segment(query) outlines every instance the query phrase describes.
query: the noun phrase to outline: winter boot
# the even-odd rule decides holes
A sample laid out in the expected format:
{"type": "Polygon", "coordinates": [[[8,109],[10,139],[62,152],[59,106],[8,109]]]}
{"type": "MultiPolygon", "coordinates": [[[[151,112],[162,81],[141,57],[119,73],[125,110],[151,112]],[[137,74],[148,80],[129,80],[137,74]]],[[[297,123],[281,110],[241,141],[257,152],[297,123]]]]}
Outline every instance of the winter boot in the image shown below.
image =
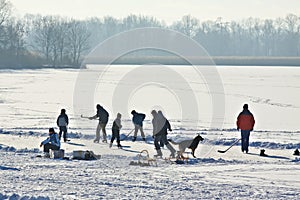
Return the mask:
{"type": "Polygon", "coordinates": [[[94,143],[99,143],[99,139],[95,138],[97,139],[94,139],[94,143]]]}
{"type": "Polygon", "coordinates": [[[146,138],[142,138],[144,139],[142,140],[146,142],[146,138]]]}
{"type": "Polygon", "coordinates": [[[113,143],[111,142],[110,141],[109,148],[111,148],[113,143]]]}
{"type": "Polygon", "coordinates": [[[172,146],[171,144],[167,144],[166,146],[171,152],[170,158],[171,156],[171,158],[175,158],[175,155],[176,151],[172,146]]]}
{"type": "Polygon", "coordinates": [[[132,142],[135,142],[137,138],[138,137],[133,137],[132,142]]]}
{"type": "Polygon", "coordinates": [[[295,150],[293,155],[299,156],[300,154],[298,149],[295,150]]]}
{"type": "Polygon", "coordinates": [[[117,145],[119,149],[123,149],[122,148],[121,144],[119,144],[117,145]]]}
{"type": "Polygon", "coordinates": [[[162,157],[162,152],[160,148],[158,151],[157,149],[157,154],[153,156],[156,157],[162,157]]]}

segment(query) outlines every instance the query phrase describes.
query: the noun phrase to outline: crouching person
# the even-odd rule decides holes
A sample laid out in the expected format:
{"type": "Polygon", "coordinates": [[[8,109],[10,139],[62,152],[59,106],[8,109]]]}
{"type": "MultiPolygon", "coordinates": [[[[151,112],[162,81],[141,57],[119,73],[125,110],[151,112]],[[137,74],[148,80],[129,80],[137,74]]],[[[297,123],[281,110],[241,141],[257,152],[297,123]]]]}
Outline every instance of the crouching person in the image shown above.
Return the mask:
{"type": "Polygon", "coordinates": [[[45,140],[41,142],[40,147],[44,146],[44,149],[45,157],[50,157],[49,151],[50,149],[53,150],[59,150],[60,148],[60,142],[57,132],[56,134],[53,128],[50,128],[49,131],[49,137],[45,140]]]}

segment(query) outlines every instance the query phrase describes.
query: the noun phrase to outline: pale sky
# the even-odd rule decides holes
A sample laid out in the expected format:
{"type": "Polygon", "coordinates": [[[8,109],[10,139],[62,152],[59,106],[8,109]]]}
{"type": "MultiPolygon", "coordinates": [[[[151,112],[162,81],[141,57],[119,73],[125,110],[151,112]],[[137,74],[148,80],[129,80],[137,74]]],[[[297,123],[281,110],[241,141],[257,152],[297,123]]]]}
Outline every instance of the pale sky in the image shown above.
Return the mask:
{"type": "Polygon", "coordinates": [[[80,19],[84,19],[90,17],[94,17],[113,16],[117,18],[121,18],[131,14],[140,14],[149,16],[153,16],[160,20],[164,20],[167,24],[171,24],[173,21],[178,20],[184,15],[189,14],[201,20],[205,20],[209,19],[214,20],[218,17],[221,17],[225,20],[238,20],[249,17],[268,18],[272,18],[283,17],[290,13],[300,15],[300,0],[105,0],[107,1],[101,0],[10,0],[15,8],[15,12],[22,16],[24,14],[28,13],[32,14],[53,15],[60,15],[80,19]]]}

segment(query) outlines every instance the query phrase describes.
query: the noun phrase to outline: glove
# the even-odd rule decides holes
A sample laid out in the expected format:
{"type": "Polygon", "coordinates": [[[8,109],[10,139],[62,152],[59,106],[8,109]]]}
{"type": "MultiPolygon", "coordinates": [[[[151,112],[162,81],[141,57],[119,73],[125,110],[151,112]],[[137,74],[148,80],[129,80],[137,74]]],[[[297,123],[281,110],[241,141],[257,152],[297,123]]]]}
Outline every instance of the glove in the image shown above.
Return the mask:
{"type": "Polygon", "coordinates": [[[237,128],[238,132],[240,130],[238,126],[237,128]]]}
{"type": "Polygon", "coordinates": [[[172,129],[169,129],[170,132],[172,132],[172,129]]]}
{"type": "Polygon", "coordinates": [[[40,146],[41,147],[44,145],[41,143],[40,146]]]}
{"type": "Polygon", "coordinates": [[[253,127],[252,129],[249,131],[253,131],[253,127]]]}

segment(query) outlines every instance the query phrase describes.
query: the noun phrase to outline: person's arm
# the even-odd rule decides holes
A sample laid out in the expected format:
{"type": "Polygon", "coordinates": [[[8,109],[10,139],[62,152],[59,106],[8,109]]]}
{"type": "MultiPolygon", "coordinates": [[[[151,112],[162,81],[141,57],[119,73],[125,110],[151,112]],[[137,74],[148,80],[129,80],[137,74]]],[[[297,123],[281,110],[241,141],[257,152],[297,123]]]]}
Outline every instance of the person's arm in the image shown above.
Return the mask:
{"type": "Polygon", "coordinates": [[[69,123],[69,119],[67,115],[65,115],[66,124],[68,125],[69,123]]]}
{"type": "Polygon", "coordinates": [[[168,122],[170,121],[166,119],[167,127],[169,131],[172,131],[170,122],[168,122]]]}
{"type": "Polygon", "coordinates": [[[119,128],[120,130],[122,128],[121,121],[120,119],[116,119],[115,121],[117,125],[119,128]]]}
{"type": "Polygon", "coordinates": [[[41,147],[46,144],[50,142],[50,137],[47,138],[47,139],[41,142],[40,147],[41,147]]]}
{"type": "Polygon", "coordinates": [[[255,124],[255,120],[253,114],[251,118],[252,128],[251,130],[252,132],[255,124]]]}
{"type": "Polygon", "coordinates": [[[239,115],[236,122],[237,128],[238,131],[240,128],[240,115],[239,115]]]}
{"type": "Polygon", "coordinates": [[[96,115],[88,118],[88,119],[93,120],[93,119],[97,119],[98,115],[96,113],[96,115]]]}

